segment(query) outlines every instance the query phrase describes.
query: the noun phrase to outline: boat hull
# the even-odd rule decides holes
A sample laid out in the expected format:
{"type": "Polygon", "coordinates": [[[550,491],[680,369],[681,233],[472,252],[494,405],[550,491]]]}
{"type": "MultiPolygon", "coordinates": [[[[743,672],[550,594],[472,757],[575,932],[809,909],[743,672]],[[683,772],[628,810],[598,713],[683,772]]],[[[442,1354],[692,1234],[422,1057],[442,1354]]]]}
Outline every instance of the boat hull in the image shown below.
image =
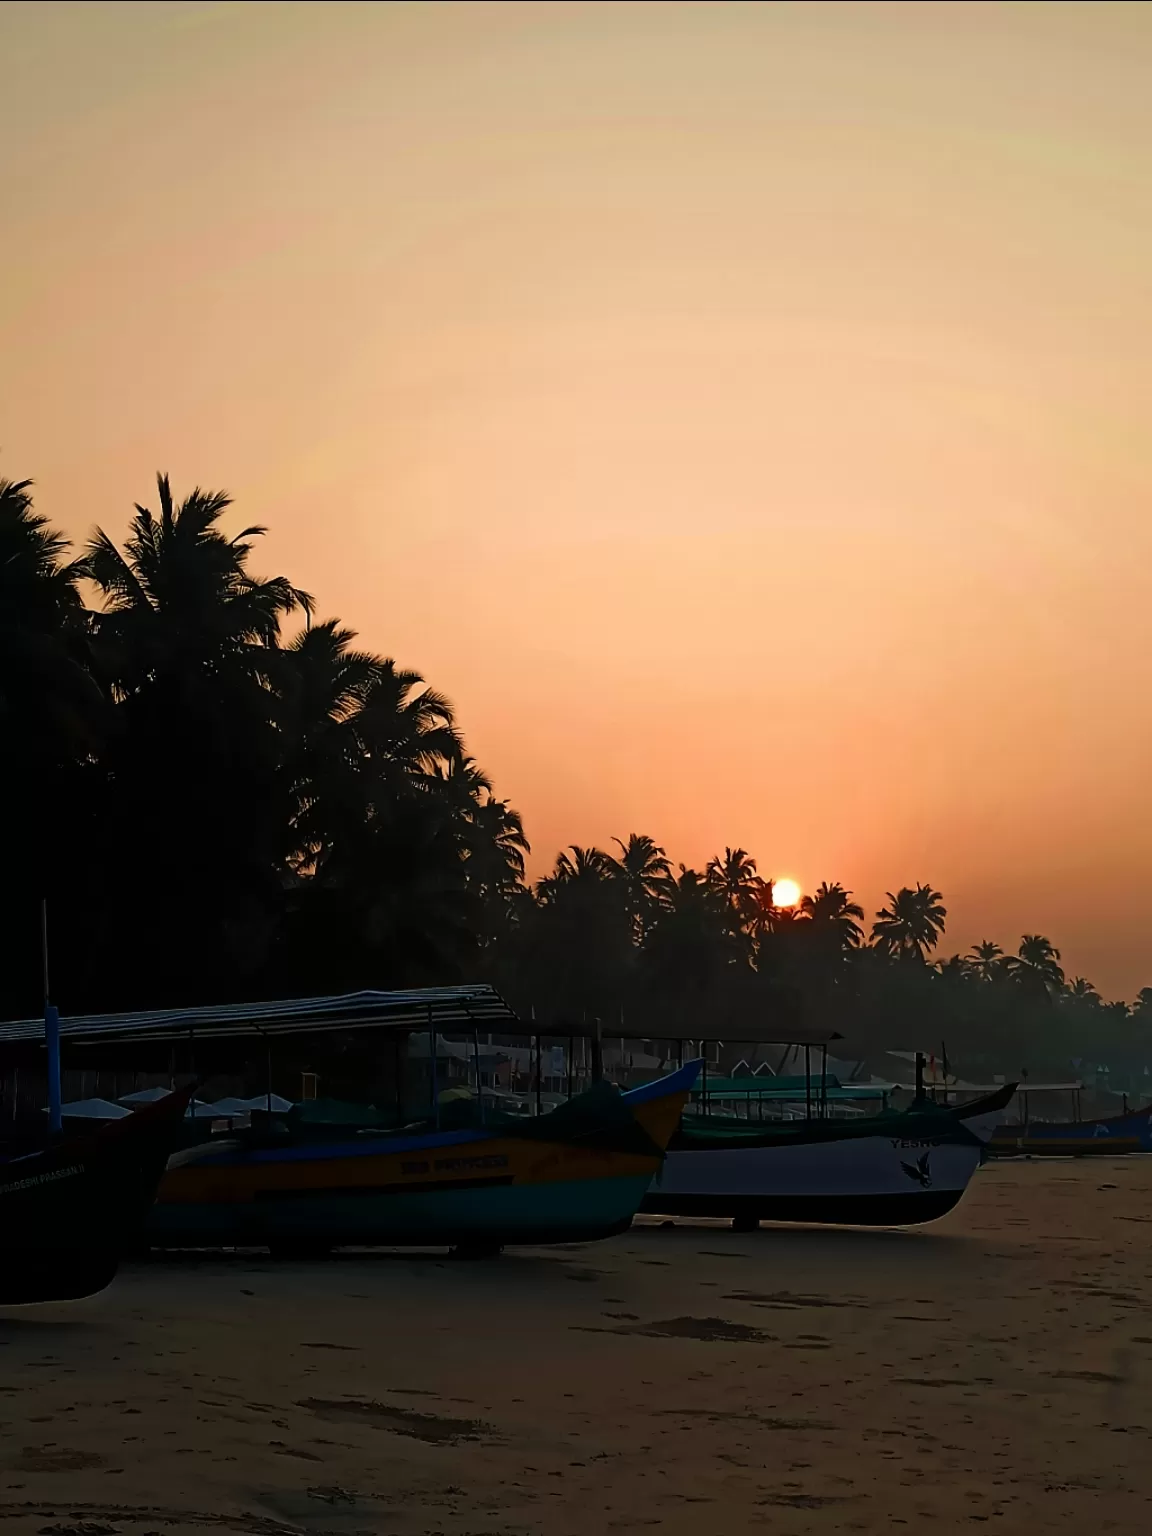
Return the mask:
{"type": "Polygon", "coordinates": [[[640,1209],[650,1213],[825,1224],[906,1225],[936,1220],[952,1209],[961,1198],[982,1158],[979,1141],[873,1136],[786,1145],[671,1152],[640,1209]]]}
{"type": "Polygon", "coordinates": [[[286,1194],[248,1202],[178,1201],[161,1198],[149,1221],[148,1238],[155,1246],[446,1246],[483,1242],[499,1245],[597,1240],[627,1229],[651,1180],[648,1170],[637,1175],[565,1181],[562,1187],[549,1184],[515,1184],[401,1192],[286,1194]]]}
{"type": "Polygon", "coordinates": [[[640,1207],[644,1213],[690,1218],[725,1218],[741,1224],[765,1222],[807,1225],[868,1226],[886,1227],[922,1225],[946,1216],[961,1200],[965,1190],[956,1190],[879,1194],[827,1194],[779,1195],[726,1193],[721,1196],[711,1192],[702,1194],[649,1193],[640,1207]]]}
{"type": "Polygon", "coordinates": [[[875,1117],[869,1122],[818,1121],[772,1133],[710,1138],[705,1131],[677,1138],[641,1207],[644,1213],[821,1224],[904,1226],[937,1220],[956,1206],[983,1158],[984,1149],[1013,1090],[1011,1086],[953,1111],[875,1117]]]}
{"type": "Polygon", "coordinates": [[[101,1291],[115,1275],[121,1254],[137,1241],[177,1136],[188,1095],[182,1094],[83,1135],[70,1135],[33,1151],[13,1154],[0,1161],[0,1305],[76,1299],[101,1291]]]}
{"type": "MultiPolygon", "coordinates": [[[[545,1119],[517,1134],[482,1129],[304,1144],[274,1148],[233,1146],[207,1152],[167,1172],[148,1222],[147,1239],[155,1246],[299,1246],[478,1245],[590,1240],[626,1229],[659,1165],[695,1077],[694,1065],[650,1088],[646,1096],[619,1112],[622,1123],[551,1141],[545,1119]]],[[[566,1122],[557,1111],[557,1135],[566,1122]]]]}
{"type": "Polygon", "coordinates": [[[1112,1155],[1152,1151],[1152,1105],[1126,1114],[1075,1122],[1031,1122],[1021,1125],[1002,1124],[997,1127],[989,1143],[989,1151],[996,1155],[1071,1156],[1112,1155]]]}

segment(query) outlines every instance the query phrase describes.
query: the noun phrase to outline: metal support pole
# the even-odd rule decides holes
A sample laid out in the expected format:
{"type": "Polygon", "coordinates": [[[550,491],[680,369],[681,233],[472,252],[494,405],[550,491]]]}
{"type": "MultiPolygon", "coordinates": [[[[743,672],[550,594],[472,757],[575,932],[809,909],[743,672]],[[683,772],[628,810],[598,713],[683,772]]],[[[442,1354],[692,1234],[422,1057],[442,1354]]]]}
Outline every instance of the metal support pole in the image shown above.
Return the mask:
{"type": "Polygon", "coordinates": [[[62,1106],[61,1083],[59,1016],[55,1006],[46,1001],[44,1014],[47,1061],[49,1128],[53,1134],[62,1131],[62,1106]]]}
{"type": "Polygon", "coordinates": [[[484,1124],[483,1088],[481,1075],[478,1032],[474,1027],[474,1064],[478,1110],[480,1123],[484,1124]]]}
{"type": "Polygon", "coordinates": [[[394,1037],[394,1062],[397,1126],[402,1126],[404,1122],[404,1066],[407,1054],[407,1036],[402,1037],[398,1032],[394,1037]]]}
{"type": "Polygon", "coordinates": [[[266,1055],[266,1108],[270,1115],[272,1111],[272,1055],[270,1039],[265,1035],[266,1055]]]}
{"type": "Polygon", "coordinates": [[[41,928],[45,1041],[47,1061],[47,1084],[50,1133],[59,1133],[62,1129],[61,1080],[59,1014],[50,1000],[47,911],[47,901],[44,897],[41,904],[41,928]]]}
{"type": "Polygon", "coordinates": [[[806,1113],[806,1120],[811,1120],[812,1116],[811,1056],[811,1046],[806,1044],[804,1048],[805,1065],[806,1113]]]}

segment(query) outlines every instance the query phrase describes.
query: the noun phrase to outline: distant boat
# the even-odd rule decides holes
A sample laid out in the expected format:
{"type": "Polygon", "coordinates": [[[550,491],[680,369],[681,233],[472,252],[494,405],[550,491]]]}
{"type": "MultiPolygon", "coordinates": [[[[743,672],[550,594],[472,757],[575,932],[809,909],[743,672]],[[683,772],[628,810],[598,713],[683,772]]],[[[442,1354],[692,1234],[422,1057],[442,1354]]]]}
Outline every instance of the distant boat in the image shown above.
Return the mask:
{"type": "Polygon", "coordinates": [[[102,1290],[114,1276],[122,1253],[137,1239],[179,1133],[188,1093],[179,1093],[118,1119],[66,1134],[30,1150],[20,1146],[0,1147],[0,1305],[74,1299],[102,1290]]]}
{"type": "Polygon", "coordinates": [[[1008,1085],[995,1093],[952,1109],[925,1105],[851,1121],[820,1119],[753,1128],[744,1120],[711,1125],[707,1116],[685,1121],[672,1138],[666,1160],[641,1206],[643,1212],[674,1216],[726,1217],[751,1227],[761,1221],[856,1225],[909,1225],[934,1220],[950,1211],[962,1197],[1016,1085],[1008,1085]]]}
{"type": "Polygon", "coordinates": [[[669,1076],[625,1096],[604,1082],[545,1115],[453,1130],[350,1131],[344,1126],[321,1140],[253,1131],[230,1137],[225,1145],[190,1148],[174,1156],[147,1224],[148,1238],[157,1247],[264,1245],[287,1252],[321,1251],[348,1245],[444,1245],[475,1253],[496,1251],[504,1244],[583,1241],[626,1230],[659,1166],[697,1075],[699,1063],[693,1061],[669,1076]]]}
{"type": "Polygon", "coordinates": [[[1152,1104],[1139,1109],[1113,1116],[1070,1122],[1029,1121],[1021,1124],[1000,1124],[987,1145],[992,1155],[1111,1155],[1152,1151],[1152,1104]]]}

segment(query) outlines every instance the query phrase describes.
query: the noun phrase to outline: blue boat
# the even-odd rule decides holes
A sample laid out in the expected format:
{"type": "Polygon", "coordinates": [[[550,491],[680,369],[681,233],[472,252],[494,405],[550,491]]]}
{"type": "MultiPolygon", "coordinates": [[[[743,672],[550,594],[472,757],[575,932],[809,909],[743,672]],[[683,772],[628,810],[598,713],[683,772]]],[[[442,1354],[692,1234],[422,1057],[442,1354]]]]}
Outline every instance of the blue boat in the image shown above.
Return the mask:
{"type": "Polygon", "coordinates": [[[1002,1124],[998,1126],[987,1148],[994,1155],[1111,1155],[1152,1151],[1152,1104],[1140,1109],[1119,1115],[1072,1122],[1029,1121],[1019,1124],[1002,1124]]]}
{"type": "Polygon", "coordinates": [[[189,1149],[173,1158],[150,1217],[147,1235],[153,1246],[184,1247],[261,1245],[285,1252],[321,1251],[349,1245],[445,1245],[472,1251],[495,1251],[505,1244],[584,1241],[626,1230],[658,1169],[699,1071],[694,1062],[626,1097],[603,1082],[546,1115],[454,1130],[343,1133],[318,1141],[254,1136],[189,1149]]]}

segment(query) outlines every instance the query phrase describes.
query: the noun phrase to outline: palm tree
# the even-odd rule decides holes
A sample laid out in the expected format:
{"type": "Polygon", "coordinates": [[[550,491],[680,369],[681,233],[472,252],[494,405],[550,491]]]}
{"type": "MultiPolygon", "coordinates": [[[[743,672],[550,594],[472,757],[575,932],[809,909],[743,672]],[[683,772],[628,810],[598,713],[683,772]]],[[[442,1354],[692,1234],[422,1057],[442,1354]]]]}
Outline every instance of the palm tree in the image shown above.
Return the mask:
{"type": "Polygon", "coordinates": [[[942,979],[952,984],[960,984],[968,980],[972,973],[972,963],[968,958],[959,954],[955,954],[946,958],[935,961],[932,967],[942,979]]]}
{"type": "Polygon", "coordinates": [[[521,925],[531,989],[526,1000],[543,1004],[546,1014],[574,1010],[592,1017],[618,1009],[627,988],[628,976],[636,958],[625,884],[618,878],[615,860],[599,848],[573,845],[558,855],[553,871],[536,883],[534,903],[526,907],[521,925]]]}
{"type": "Polygon", "coordinates": [[[278,727],[283,743],[283,768],[291,804],[287,861],[298,874],[314,872],[343,829],[353,836],[364,820],[364,798],[359,771],[360,751],[354,722],[370,693],[381,659],[350,647],[355,633],[331,620],[304,628],[283,651],[275,670],[278,727]]]}
{"type": "Polygon", "coordinates": [[[493,792],[493,785],[490,779],[471,755],[463,751],[458,755],[437,763],[434,768],[434,776],[444,788],[445,795],[465,813],[474,805],[485,801],[493,792]]]}
{"type": "Polygon", "coordinates": [[[344,724],[364,705],[381,661],[371,653],[351,649],[356,632],[341,626],[336,619],[307,625],[283,650],[285,664],[278,670],[277,687],[284,706],[281,722],[283,728],[302,739],[327,733],[331,726],[344,724]]]}
{"type": "Polygon", "coordinates": [[[1138,1018],[1142,1021],[1152,1016],[1152,987],[1144,987],[1139,991],[1131,1009],[1131,1016],[1138,1018]]]}
{"type": "Polygon", "coordinates": [[[621,850],[620,857],[612,860],[614,871],[625,887],[636,940],[641,942],[654,912],[663,899],[671,867],[664,850],[648,835],[631,833],[626,844],[618,838],[612,839],[621,850]]]}
{"type": "Polygon", "coordinates": [[[122,550],[99,528],[88,545],[86,570],[103,596],[103,611],[94,618],[93,665],[118,706],[101,765],[105,788],[94,858],[108,870],[106,896],[94,916],[93,942],[114,951],[116,934],[131,930],[136,935],[138,986],[145,994],[174,997],[174,977],[186,977],[187,996],[264,965],[286,876],[286,832],[295,808],[283,770],[284,740],[277,718],[283,654],[278,647],[281,620],[295,612],[311,613],[311,598],[285,578],[258,579],[247,569],[258,527],[230,538],[218,526],[230,502],[225,494],[196,489],[177,506],[166,477],[159,476],[159,514],[138,505],[122,550]]]}
{"type": "Polygon", "coordinates": [[[611,877],[614,861],[602,849],[573,845],[558,855],[552,875],[543,877],[537,884],[538,896],[546,903],[553,902],[567,887],[578,886],[583,888],[605,882],[611,877]]]}
{"type": "Polygon", "coordinates": [[[886,892],[889,905],[878,912],[872,930],[873,944],[877,949],[891,957],[924,961],[926,951],[935,947],[944,929],[947,914],[940,893],[927,884],[918,884],[913,888],[903,887],[896,893],[886,892]]]}
{"type": "Polygon", "coordinates": [[[1003,949],[992,940],[983,940],[975,946],[968,956],[972,972],[984,982],[990,982],[1005,974],[1006,958],[1003,949]]]}
{"type": "Polygon", "coordinates": [[[620,876],[629,885],[632,896],[638,903],[645,899],[653,901],[659,898],[671,867],[664,850],[649,835],[631,833],[626,844],[618,838],[612,839],[621,850],[621,856],[613,861],[620,876]]]}
{"type": "Polygon", "coordinates": [[[1047,992],[1060,991],[1064,984],[1064,972],[1059,963],[1060,953],[1045,936],[1032,934],[1023,936],[1016,956],[1011,962],[1014,973],[1022,980],[1038,983],[1047,992]]]}
{"type": "Polygon", "coordinates": [[[367,825],[418,794],[442,802],[459,843],[459,859],[471,861],[467,883],[481,899],[521,880],[526,842],[517,814],[491,796],[491,784],[473,759],[463,754],[449,704],[414,672],[397,669],[395,662],[352,647],[354,632],[331,620],[305,628],[275,659],[273,673],[285,774],[292,803],[292,844],[287,863],[298,876],[318,873],[341,845],[361,839],[367,825]]]}
{"type": "Polygon", "coordinates": [[[755,875],[749,883],[741,899],[741,906],[737,910],[742,913],[741,922],[749,937],[758,945],[770,933],[781,927],[786,927],[797,919],[797,912],[793,907],[779,908],[775,902],[775,881],[755,875]]]}
{"type": "Polygon", "coordinates": [[[722,900],[737,928],[742,928],[753,913],[764,910],[766,893],[771,907],[771,882],[763,881],[757,874],[756,860],[741,848],[725,847],[723,854],[714,856],[706,866],[705,877],[707,884],[722,900]]]}
{"type": "Polygon", "coordinates": [[[253,540],[267,530],[253,525],[230,539],[216,526],[231,502],[226,493],[195,490],[176,507],[167,475],[158,475],[159,517],[137,504],[123,554],[105,532],[97,528],[88,546],[85,569],[106,597],[99,632],[113,661],[113,678],[118,691],[125,694],[164,681],[191,690],[207,691],[229,663],[250,675],[266,675],[269,654],[277,644],[282,619],[297,610],[311,615],[313,599],[282,576],[260,581],[246,570],[253,540]]]}
{"type": "Polygon", "coordinates": [[[0,733],[13,752],[39,774],[46,757],[70,756],[90,749],[101,723],[104,700],[87,667],[88,616],[82,607],[78,583],[87,573],[84,560],[67,560],[68,542],[32,509],[31,482],[0,479],[0,733]]]}
{"type": "MultiPolygon", "coordinates": [[[[50,898],[56,934],[69,927],[69,906],[77,922],[91,926],[84,911],[96,863],[90,832],[98,809],[96,760],[111,721],[111,704],[90,671],[90,626],[77,589],[84,563],[69,558],[68,543],[33,508],[29,481],[0,480],[0,802],[5,808],[4,878],[0,883],[0,927],[10,956],[33,952],[40,897],[50,898]]],[[[26,968],[13,959],[7,968],[12,981],[0,976],[0,1009],[25,1010],[34,999],[22,985],[26,968]]],[[[79,948],[66,933],[64,941],[71,953],[79,948]]]]}
{"type": "Polygon", "coordinates": [[[650,986],[664,1013],[696,1022],[733,970],[747,971],[747,947],[733,927],[731,907],[718,881],[680,863],[678,874],[669,878],[665,890],[666,899],[645,941],[643,959],[650,986]]]}
{"type": "Polygon", "coordinates": [[[531,850],[519,812],[493,794],[491,781],[472,757],[466,754],[438,766],[433,785],[440,790],[459,821],[467,882],[488,909],[499,909],[504,917],[509,901],[523,891],[527,855],[531,850]]]}
{"type": "Polygon", "coordinates": [[[1069,999],[1093,1005],[1099,1005],[1101,1001],[1100,995],[1094,984],[1084,977],[1077,976],[1067,985],[1066,994],[1069,999]]]}
{"type": "Polygon", "coordinates": [[[392,659],[379,660],[362,705],[354,718],[358,745],[379,783],[393,790],[404,790],[413,786],[426,787],[442,765],[450,764],[462,751],[451,705],[444,696],[426,685],[419,672],[398,668],[392,659]]]}
{"type": "Polygon", "coordinates": [[[439,958],[447,968],[470,931],[489,940],[508,923],[512,898],[522,889],[528,843],[519,814],[492,793],[491,781],[460,745],[450,705],[415,672],[397,668],[394,661],[351,648],[355,633],[329,621],[306,628],[281,652],[275,669],[281,729],[287,743],[286,769],[294,802],[292,867],[297,876],[318,878],[319,889],[299,893],[304,915],[340,912],[358,936],[351,952],[341,939],[346,965],[365,966],[368,945],[401,969],[400,934],[413,954],[439,958]],[[423,847],[430,867],[421,874],[410,863],[410,849],[423,847]],[[397,891],[407,893],[397,907],[397,891]]]}
{"type": "Polygon", "coordinates": [[[524,831],[521,815],[504,800],[490,796],[477,802],[468,817],[465,839],[467,850],[465,875],[484,900],[508,900],[523,888],[527,854],[531,852],[531,845],[524,831]]]}
{"type": "Polygon", "coordinates": [[[30,479],[16,483],[0,477],[0,615],[7,626],[18,621],[27,628],[50,632],[56,630],[67,616],[81,617],[81,602],[77,584],[86,573],[83,560],[66,561],[68,543],[64,536],[49,527],[47,519],[33,510],[30,479]]]}
{"type": "Polygon", "coordinates": [[[863,908],[851,900],[852,894],[839,883],[822,882],[813,894],[803,896],[800,905],[801,915],[821,930],[829,930],[835,934],[840,948],[845,951],[858,948],[864,939],[860,921],[864,916],[863,908]]]}
{"type": "Polygon", "coordinates": [[[435,795],[413,791],[402,797],[378,796],[354,834],[335,838],[314,878],[300,881],[290,894],[285,930],[274,972],[280,984],[316,990],[342,990],[384,985],[403,986],[464,979],[464,965],[475,954],[481,931],[478,896],[468,888],[458,826],[450,806],[435,795]]]}

